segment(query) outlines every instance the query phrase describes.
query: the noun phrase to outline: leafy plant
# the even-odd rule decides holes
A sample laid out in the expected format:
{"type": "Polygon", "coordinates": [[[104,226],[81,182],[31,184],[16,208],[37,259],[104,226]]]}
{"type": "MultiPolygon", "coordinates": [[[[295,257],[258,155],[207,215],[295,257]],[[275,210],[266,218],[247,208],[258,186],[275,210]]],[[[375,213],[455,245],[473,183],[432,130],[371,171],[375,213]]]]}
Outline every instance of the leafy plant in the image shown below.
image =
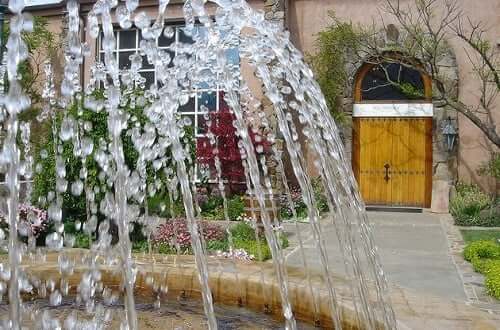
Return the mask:
{"type": "Polygon", "coordinates": [[[490,176],[498,180],[500,180],[500,153],[496,152],[498,153],[493,153],[489,161],[485,164],[484,164],[479,168],[478,173],[481,175],[485,175],[490,176]]]}
{"type": "Polygon", "coordinates": [[[228,199],[228,215],[229,219],[233,221],[237,220],[239,216],[244,213],[245,206],[244,201],[242,196],[238,195],[233,195],[232,197],[228,199]]]}
{"type": "MultiPolygon", "coordinates": [[[[55,170],[54,141],[51,128],[43,140],[43,149],[35,154],[35,162],[38,168],[34,176],[33,203],[43,207],[47,206],[42,202],[51,191],[55,191],[56,175],[55,170]]],[[[99,112],[85,108],[85,100],[79,100],[80,104],[75,102],[65,111],[66,115],[76,118],[90,125],[92,129],[85,132],[85,136],[92,140],[94,147],[94,153],[100,144],[108,142],[108,133],[107,120],[108,114],[104,111],[99,112]]],[[[65,223],[86,220],[87,207],[84,193],[76,197],[68,191],[63,194],[63,218],[65,223]]],[[[75,156],[72,141],[62,142],[62,152],[61,156],[65,161],[66,179],[70,183],[79,177],[82,166],[81,158],[75,156]]],[[[109,190],[106,183],[98,177],[101,171],[93,153],[86,160],[87,178],[87,185],[93,189],[99,188],[95,198],[97,206],[103,197],[103,192],[109,190]]],[[[166,186],[164,184],[157,187],[157,194],[153,197],[147,196],[151,214],[168,215],[170,209],[166,186]]],[[[131,170],[135,170],[137,164],[138,154],[129,133],[125,131],[121,134],[126,166],[131,170]]],[[[122,110],[130,116],[130,120],[135,119],[133,127],[138,124],[142,127],[146,124],[146,118],[143,114],[144,107],[132,106],[128,103],[122,106],[122,110]]],[[[165,182],[163,168],[156,172],[149,163],[147,169],[147,183],[152,184],[156,177],[160,183],[165,182]]],[[[186,126],[182,142],[185,147],[189,145],[189,150],[194,150],[194,141],[192,128],[186,126]]],[[[173,206],[175,215],[179,216],[183,215],[183,207],[179,196],[173,206]]],[[[64,112],[58,111],[55,118],[56,132],[60,130],[64,112]]],[[[94,96],[100,99],[104,98],[101,91],[97,91],[94,96]]],[[[193,158],[186,161],[193,164],[193,158]]],[[[137,96],[143,91],[137,90],[137,96]]],[[[172,163],[165,165],[175,167],[172,163]]]]}
{"type": "Polygon", "coordinates": [[[492,199],[477,186],[475,185],[470,185],[459,183],[456,187],[456,194],[450,201],[450,212],[455,219],[455,224],[460,225],[480,225],[483,223],[491,222],[482,215],[481,212],[492,205],[492,199]]]}
{"type": "Polygon", "coordinates": [[[84,248],[88,249],[90,246],[90,238],[88,234],[85,234],[81,232],[75,234],[75,242],[74,247],[77,248],[84,248]]]}
{"type": "MultiPolygon", "coordinates": [[[[197,138],[197,144],[196,151],[198,162],[208,167],[210,173],[209,176],[213,178],[217,176],[216,167],[217,161],[220,167],[221,178],[228,182],[227,186],[231,192],[240,190],[242,185],[245,181],[245,175],[241,157],[240,142],[234,122],[236,118],[234,114],[225,101],[221,102],[218,112],[214,109],[209,113],[206,128],[208,133],[206,138],[197,138]]],[[[248,132],[255,149],[260,152],[268,152],[270,147],[269,141],[260,133],[252,129],[248,129],[248,132]]]]}
{"type": "MultiPolygon", "coordinates": [[[[328,211],[328,204],[323,185],[320,178],[318,177],[312,179],[311,182],[316,203],[317,210],[321,213],[328,211]]],[[[300,187],[296,186],[292,186],[290,189],[290,196],[298,218],[303,218],[307,217],[307,206],[303,201],[300,187]]],[[[282,219],[288,219],[292,217],[292,211],[288,201],[288,197],[285,195],[280,195],[280,214],[282,219]]]]}
{"type": "Polygon", "coordinates": [[[471,262],[476,258],[500,258],[500,246],[493,241],[485,240],[476,241],[471,243],[465,247],[464,252],[464,259],[471,262]]]}
{"type": "Polygon", "coordinates": [[[485,277],[485,285],[488,293],[500,300],[500,244],[494,241],[481,240],[473,242],[466,246],[464,250],[464,258],[468,261],[472,263],[475,271],[482,273],[485,277]]]}
{"type": "Polygon", "coordinates": [[[234,242],[235,248],[244,249],[249,255],[253,255],[257,261],[264,261],[270,259],[272,256],[271,251],[268,245],[262,238],[258,241],[254,240],[235,240],[234,242]],[[260,250],[260,255],[259,253],[260,250]]]}
{"type": "Polygon", "coordinates": [[[239,223],[231,228],[231,230],[232,236],[234,240],[246,241],[255,240],[255,229],[251,226],[245,222],[239,222],[239,223]]]}
{"type": "Polygon", "coordinates": [[[340,98],[342,97],[345,89],[349,82],[349,78],[346,68],[347,61],[351,53],[356,51],[360,46],[360,37],[361,31],[349,22],[343,22],[336,18],[334,13],[330,11],[329,15],[332,22],[326,29],[318,33],[315,43],[317,51],[314,55],[308,55],[307,60],[311,65],[326,100],[332,116],[339,122],[345,122],[345,117],[340,98]]]}
{"type": "MultiPolygon", "coordinates": [[[[213,192],[210,196],[207,196],[207,192],[203,189],[200,189],[197,194],[197,199],[201,210],[201,214],[204,219],[217,220],[225,220],[223,201],[223,198],[213,192]]],[[[244,211],[245,205],[242,196],[235,194],[227,199],[228,216],[230,220],[235,221],[244,211]]]]}
{"type": "Polygon", "coordinates": [[[485,276],[485,285],[488,293],[498,299],[500,299],[500,260],[489,261],[491,262],[485,267],[483,273],[485,276]]]}
{"type": "MultiPolygon", "coordinates": [[[[272,256],[270,248],[265,238],[259,236],[257,240],[255,234],[255,229],[249,224],[245,222],[241,222],[231,228],[232,237],[233,237],[234,248],[239,249],[244,249],[249,255],[253,255],[257,261],[264,261],[270,259],[272,256]]],[[[289,243],[288,240],[284,234],[279,234],[278,237],[280,244],[281,248],[287,248],[289,243]]]]}

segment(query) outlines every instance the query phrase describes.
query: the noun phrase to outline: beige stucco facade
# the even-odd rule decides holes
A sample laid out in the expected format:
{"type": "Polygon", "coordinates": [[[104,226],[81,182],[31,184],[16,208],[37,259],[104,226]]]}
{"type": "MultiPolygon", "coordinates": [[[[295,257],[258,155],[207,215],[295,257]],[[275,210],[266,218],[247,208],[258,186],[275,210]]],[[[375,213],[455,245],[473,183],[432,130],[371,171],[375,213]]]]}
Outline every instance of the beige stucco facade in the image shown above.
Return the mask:
{"type": "MultiPolygon", "coordinates": [[[[391,21],[389,15],[384,14],[383,6],[384,0],[289,0],[286,15],[286,23],[294,43],[303,53],[314,53],[316,35],[331,23],[329,12],[334,12],[336,17],[342,20],[351,21],[356,24],[367,25],[373,24],[382,28],[384,24],[396,23],[391,21]]],[[[478,167],[488,160],[490,155],[495,149],[480,130],[476,127],[467,118],[458,115],[459,135],[457,160],[458,170],[458,180],[480,183],[482,187],[492,191],[496,189],[495,179],[479,176],[477,172],[478,167]]],[[[489,29],[485,34],[494,47],[500,47],[500,0],[483,0],[479,1],[458,0],[458,4],[463,10],[463,15],[467,15],[474,21],[480,21],[489,29]]],[[[479,90],[480,86],[477,79],[473,77],[472,66],[468,58],[466,45],[458,39],[451,38],[450,42],[456,61],[458,72],[458,92],[459,100],[468,105],[474,105],[478,103],[479,90]]],[[[497,101],[493,116],[496,123],[500,123],[500,97],[497,101]]],[[[413,0],[403,0],[402,4],[411,3],[413,0]]]]}

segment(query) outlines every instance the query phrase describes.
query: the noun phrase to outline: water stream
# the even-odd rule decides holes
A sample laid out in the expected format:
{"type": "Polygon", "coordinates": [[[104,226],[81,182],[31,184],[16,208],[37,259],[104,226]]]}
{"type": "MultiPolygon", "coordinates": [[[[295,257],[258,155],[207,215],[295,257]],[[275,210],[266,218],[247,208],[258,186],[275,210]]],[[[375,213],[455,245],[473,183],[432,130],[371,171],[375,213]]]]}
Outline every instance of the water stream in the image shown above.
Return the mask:
{"type": "MultiPolygon", "coordinates": [[[[330,114],[320,90],[302,56],[279,25],[265,19],[263,13],[253,9],[244,0],[186,0],[183,6],[185,26],[180,30],[186,40],[176,40],[175,30],[166,23],[170,8],[168,0],[159,0],[157,17],[153,18],[139,8],[139,0],[98,0],[87,15],[86,32],[99,45],[102,55],[92,66],[88,84],[81,86],[82,64],[91,58],[90,46],[82,39],[80,3],[74,0],[67,1],[67,25],[64,45],[65,63],[61,86],[56,91],[50,62],[45,66],[44,111],[38,119],[52,121],[52,156],[55,160],[55,187],[43,198],[54,230],[46,238],[47,249],[58,251],[61,282],[35,280],[22,270],[21,263],[26,250],[18,232],[20,187],[19,178],[32,166],[31,147],[19,148],[17,139],[19,128],[18,114],[30,106],[29,98],[24,94],[19,81],[18,66],[29,54],[20,33],[28,33],[34,28],[31,17],[23,13],[25,0],[11,0],[8,7],[12,14],[5,62],[0,71],[6,71],[9,84],[1,99],[5,134],[0,160],[0,169],[7,177],[8,263],[2,264],[2,281],[8,278],[9,315],[2,328],[21,329],[23,308],[22,293],[47,292],[52,306],[60,305],[69,290],[66,276],[73,273],[75,265],[69,262],[64,250],[74,244],[75,237],[65,232],[63,220],[63,196],[85,194],[86,221],[78,226],[88,232],[90,248],[82,262],[85,267],[75,299],[85,304],[87,314],[103,313],[96,296],[110,301],[116,298],[103,283],[100,266],[114,267],[122,278],[124,317],[120,322],[120,329],[138,329],[135,289],[138,272],[154,271],[154,260],[146,271],[134,261],[130,236],[136,223],[144,224],[151,258],[151,236],[158,219],[149,213],[148,197],[155,196],[164,184],[170,217],[175,219],[174,200],[182,199],[199,281],[207,328],[217,329],[218,321],[209,280],[208,256],[200,229],[199,206],[196,202],[197,164],[190,157],[192,151],[186,131],[193,123],[183,115],[183,108],[200,89],[215,89],[232,113],[246,179],[245,185],[259,210],[265,238],[269,245],[286,329],[298,329],[293,309],[287,264],[276,225],[277,209],[275,194],[284,194],[288,203],[293,205],[288,182],[297,181],[300,187],[329,299],[330,316],[336,329],[342,329],[341,298],[336,289],[335,269],[331,269],[322,226],[326,221],[334,224],[350,287],[350,298],[360,328],[375,329],[380,323],[389,330],[396,327],[387,286],[361,199],[344,152],[338,129],[330,114]],[[130,67],[122,68],[117,58],[117,30],[127,30],[134,27],[140,31],[139,51],[129,55],[130,67]],[[306,155],[312,160],[326,198],[328,213],[320,214],[306,155]],[[253,141],[256,132],[267,141],[283,140],[283,150],[274,145],[267,153],[253,141]],[[82,164],[77,177],[70,177],[67,144],[73,145],[69,153],[82,164]],[[277,192],[272,185],[268,162],[274,159],[282,191],[277,192]],[[126,161],[124,141],[129,137],[137,157],[135,165],[126,161]],[[152,68],[154,76],[151,86],[141,74],[146,66],[152,68]],[[92,131],[105,128],[106,138],[93,140],[92,131]],[[169,48],[159,47],[158,38],[175,39],[169,48]],[[238,64],[227,55],[234,49],[238,49],[238,64]],[[101,116],[99,122],[89,121],[89,112],[101,116]],[[256,119],[265,129],[261,131],[250,122],[256,119]],[[110,231],[117,229],[118,242],[114,243],[110,231]],[[285,170],[284,156],[291,165],[292,171],[285,170]],[[90,180],[89,171],[96,171],[94,179],[90,180]],[[267,100],[265,107],[262,94],[267,100]]],[[[215,156],[215,175],[212,179],[223,200],[224,219],[229,227],[227,184],[224,179],[219,158],[215,156]]],[[[308,265],[303,239],[297,225],[299,245],[308,290],[314,304],[314,319],[320,310],[308,265]]],[[[175,241],[175,267],[181,267],[179,242],[175,241]]],[[[254,211],[251,219],[255,228],[261,226],[254,211]]],[[[217,142],[208,130],[211,145],[218,152],[217,142]]],[[[228,228],[230,252],[234,251],[232,235],[228,228]]],[[[24,142],[29,134],[29,126],[23,126],[24,142]]],[[[238,269],[234,253],[231,257],[232,268],[238,269]]],[[[292,221],[297,224],[298,217],[292,207],[292,221]]],[[[93,325],[93,329],[101,326],[96,316],[93,325]]],[[[150,276],[149,285],[160,285],[150,276]]],[[[235,278],[239,286],[240,276],[236,271],[235,278]]]]}

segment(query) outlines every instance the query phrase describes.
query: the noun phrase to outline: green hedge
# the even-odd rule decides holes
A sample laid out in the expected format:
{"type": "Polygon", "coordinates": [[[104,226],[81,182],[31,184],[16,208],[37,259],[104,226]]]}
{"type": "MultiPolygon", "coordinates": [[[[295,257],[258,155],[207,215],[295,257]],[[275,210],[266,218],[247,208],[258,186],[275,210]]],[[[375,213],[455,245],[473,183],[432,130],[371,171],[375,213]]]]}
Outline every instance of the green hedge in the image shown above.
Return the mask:
{"type": "Polygon", "coordinates": [[[464,250],[464,258],[468,261],[472,263],[475,271],[482,273],[485,277],[485,286],[489,294],[498,299],[500,299],[500,245],[494,241],[486,241],[475,241],[466,246],[464,250]]]}
{"type": "Polygon", "coordinates": [[[480,258],[495,259],[500,258],[500,246],[493,241],[479,240],[481,241],[476,241],[469,244],[465,247],[464,252],[464,257],[467,261],[472,262],[476,258],[480,258]]]}
{"type": "MultiPolygon", "coordinates": [[[[66,109],[67,116],[92,124],[92,130],[84,134],[91,139],[94,145],[94,153],[88,157],[86,164],[88,173],[87,184],[92,188],[98,187],[101,191],[95,195],[95,201],[98,206],[104,195],[103,191],[107,191],[110,189],[105,182],[99,179],[100,168],[95,158],[95,153],[101,141],[108,141],[107,112],[96,112],[83,107],[84,101],[80,100],[81,104],[75,102],[66,109]]],[[[55,191],[56,181],[54,147],[54,140],[52,134],[52,127],[49,123],[48,135],[39,137],[41,142],[35,153],[35,162],[39,168],[34,175],[32,202],[39,207],[44,208],[48,207],[47,203],[43,201],[50,191],[55,191]],[[46,151],[47,157],[42,157],[40,150],[46,151]]],[[[150,213],[166,217],[173,217],[169,213],[170,209],[165,177],[163,169],[156,171],[151,164],[147,164],[147,180],[150,185],[156,182],[155,178],[162,183],[158,188],[155,196],[147,198],[150,213]]],[[[62,194],[63,200],[63,217],[66,229],[72,228],[75,221],[85,222],[87,211],[86,207],[85,192],[76,197],[68,191],[62,194]]],[[[65,160],[66,178],[70,184],[79,177],[82,166],[81,159],[74,156],[72,140],[65,142],[60,142],[62,147],[62,156],[65,160]]],[[[122,140],[124,156],[127,167],[131,170],[135,170],[138,157],[138,153],[129,134],[125,130],[121,136],[122,140]]],[[[147,124],[148,120],[143,113],[143,107],[132,107],[128,104],[121,108],[126,113],[137,119],[138,123],[142,126],[147,124]]],[[[184,146],[189,145],[191,159],[186,161],[193,164],[194,156],[194,130],[186,125],[182,142],[184,146]]],[[[173,209],[175,216],[183,216],[184,208],[180,197],[174,202],[173,209]]],[[[64,113],[58,111],[55,123],[59,132],[64,113]]],[[[98,98],[103,98],[103,91],[98,91],[94,96],[98,98]]],[[[174,169],[176,164],[170,163],[166,165],[174,169]]],[[[99,221],[105,217],[98,212],[99,221]]],[[[137,96],[143,92],[138,90],[137,96]]],[[[69,233],[77,233],[70,230],[69,233]]]]}

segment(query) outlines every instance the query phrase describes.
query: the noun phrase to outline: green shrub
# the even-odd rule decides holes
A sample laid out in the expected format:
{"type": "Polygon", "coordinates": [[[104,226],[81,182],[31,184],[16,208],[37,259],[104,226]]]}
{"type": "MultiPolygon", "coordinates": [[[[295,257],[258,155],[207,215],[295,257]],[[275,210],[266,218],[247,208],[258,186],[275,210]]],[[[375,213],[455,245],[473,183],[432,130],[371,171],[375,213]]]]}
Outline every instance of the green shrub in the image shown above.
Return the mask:
{"type": "Polygon", "coordinates": [[[229,243],[227,239],[223,239],[225,240],[215,240],[206,242],[208,251],[228,251],[229,249],[229,243]]]}
{"type": "Polygon", "coordinates": [[[89,235],[81,232],[75,234],[75,243],[74,247],[77,248],[83,248],[87,249],[90,248],[90,239],[89,235]]]}
{"type": "Polygon", "coordinates": [[[170,207],[170,201],[167,193],[163,192],[159,192],[153,196],[148,196],[148,203],[149,213],[157,215],[164,218],[185,217],[185,211],[183,202],[181,198],[179,198],[173,202],[173,207],[170,207]],[[173,211],[173,215],[169,214],[173,211]]]}
{"type": "Polygon", "coordinates": [[[249,241],[254,240],[255,242],[255,229],[247,223],[245,222],[239,222],[239,223],[231,228],[231,233],[234,241],[235,240],[249,241]]]}
{"type": "Polygon", "coordinates": [[[228,200],[228,216],[230,220],[235,221],[240,215],[244,213],[245,205],[242,196],[238,195],[235,195],[229,199],[228,200]]]}
{"type": "MultiPolygon", "coordinates": [[[[155,249],[156,249],[158,253],[165,254],[176,254],[177,252],[175,248],[166,243],[159,243],[155,244],[155,249]]],[[[181,251],[182,254],[187,253],[188,253],[190,249],[186,249],[186,251],[181,251]]]]}
{"type": "Polygon", "coordinates": [[[327,198],[325,192],[325,191],[321,178],[317,177],[312,180],[312,185],[315,198],[316,202],[316,206],[319,212],[322,213],[328,211],[328,205],[327,198]]]}
{"type": "Polygon", "coordinates": [[[289,245],[289,241],[286,235],[286,234],[281,233],[283,234],[280,234],[279,236],[281,247],[282,249],[286,249],[289,245]]]}
{"type": "Polygon", "coordinates": [[[472,263],[474,270],[475,271],[482,274],[485,274],[492,265],[492,263],[498,262],[497,261],[497,259],[484,259],[476,258],[474,259],[473,259],[472,263]]]}
{"type": "Polygon", "coordinates": [[[249,255],[253,255],[256,259],[254,260],[263,261],[270,259],[272,256],[269,246],[266,243],[264,239],[259,239],[259,241],[253,240],[238,240],[240,239],[234,241],[234,247],[240,249],[244,249],[249,255]],[[260,256],[259,253],[259,248],[260,250],[260,256]]]}
{"type": "MultiPolygon", "coordinates": [[[[255,230],[247,222],[241,222],[231,228],[231,232],[233,237],[234,245],[235,249],[236,248],[244,249],[247,253],[255,256],[256,260],[261,261],[269,260],[272,256],[271,251],[265,237],[259,237],[258,242],[255,238],[255,230]],[[259,246],[261,250],[262,258],[259,258],[259,246]]],[[[281,248],[283,249],[288,248],[289,242],[285,234],[281,233],[278,238],[279,239],[281,248]]]]}
{"type": "Polygon", "coordinates": [[[500,300],[500,260],[491,260],[487,265],[486,269],[484,269],[483,273],[485,276],[485,284],[488,294],[500,300]]]}
{"type": "Polygon", "coordinates": [[[491,259],[500,258],[500,245],[492,241],[479,240],[481,241],[476,241],[471,243],[465,247],[464,252],[464,256],[465,260],[470,261],[474,260],[476,258],[481,258],[485,259],[486,258],[491,259]]]}
{"type": "Polygon", "coordinates": [[[489,294],[498,299],[500,299],[500,245],[494,241],[489,241],[483,240],[473,242],[466,246],[464,250],[464,258],[472,263],[474,270],[485,275],[485,286],[489,294]]]}
{"type": "Polygon", "coordinates": [[[148,250],[148,244],[147,240],[139,240],[135,241],[132,241],[132,248],[133,252],[147,252],[148,250]]]}
{"type": "MultiPolygon", "coordinates": [[[[51,128],[46,136],[40,138],[41,149],[46,151],[47,157],[42,157],[40,150],[36,150],[35,162],[39,168],[34,175],[32,200],[34,205],[45,208],[47,203],[40,203],[48,193],[55,190],[56,177],[55,170],[54,141],[51,128]]],[[[89,109],[81,108],[75,102],[67,108],[67,114],[73,118],[78,119],[91,124],[92,129],[84,135],[91,139],[94,145],[94,152],[98,148],[100,141],[107,141],[108,136],[107,117],[107,112],[96,112],[89,109]]],[[[72,222],[86,220],[86,206],[85,193],[75,197],[68,191],[63,194],[63,217],[65,224],[72,222]]],[[[62,142],[62,156],[65,160],[66,168],[66,179],[70,183],[80,176],[80,172],[82,165],[81,159],[74,156],[72,141],[62,142]]],[[[95,197],[95,203],[99,204],[104,195],[103,191],[110,189],[99,178],[100,168],[92,153],[87,159],[86,165],[88,173],[87,180],[88,186],[92,188],[101,188],[95,197]]],[[[126,166],[131,170],[135,170],[138,157],[138,153],[133,144],[131,136],[124,131],[121,137],[126,166]]],[[[152,199],[148,198],[151,214],[156,212],[163,213],[169,210],[165,184],[161,184],[158,188],[157,197],[152,199]],[[167,207],[163,211],[160,205],[164,202],[167,207]]],[[[143,109],[139,107],[132,107],[128,104],[121,109],[126,113],[131,114],[133,118],[137,118],[137,123],[144,126],[147,122],[146,116],[142,114],[143,109]]],[[[159,182],[165,183],[163,168],[157,171],[149,164],[147,164],[147,181],[151,184],[157,178],[159,182]]],[[[184,146],[189,145],[193,154],[194,147],[193,128],[186,126],[182,142],[184,146]]],[[[181,201],[176,201],[173,210],[177,212],[176,216],[180,216],[184,213],[181,201]]],[[[63,117],[62,112],[58,112],[55,122],[56,130],[59,131],[63,117]]],[[[97,91],[95,97],[103,98],[102,91],[97,91]]],[[[192,163],[192,159],[188,159],[187,163],[192,163]]],[[[175,167],[170,163],[165,166],[175,167]]],[[[102,220],[102,215],[98,214],[99,219],[102,220]]],[[[139,89],[136,93],[141,94],[139,89]]]]}
{"type": "Polygon", "coordinates": [[[459,183],[456,187],[456,194],[450,201],[450,212],[453,216],[455,220],[455,224],[465,226],[482,226],[487,225],[492,226],[495,222],[495,218],[493,218],[483,215],[481,211],[485,210],[492,205],[492,198],[485,193],[481,191],[479,187],[475,185],[470,185],[459,183]]]}
{"type": "MultiPolygon", "coordinates": [[[[223,220],[225,219],[223,202],[223,198],[219,196],[204,196],[200,194],[199,199],[202,201],[199,201],[200,206],[201,210],[201,214],[205,219],[216,220],[223,220]]],[[[227,207],[229,220],[235,221],[244,211],[245,206],[242,196],[238,195],[234,195],[227,199],[227,207]]]]}

